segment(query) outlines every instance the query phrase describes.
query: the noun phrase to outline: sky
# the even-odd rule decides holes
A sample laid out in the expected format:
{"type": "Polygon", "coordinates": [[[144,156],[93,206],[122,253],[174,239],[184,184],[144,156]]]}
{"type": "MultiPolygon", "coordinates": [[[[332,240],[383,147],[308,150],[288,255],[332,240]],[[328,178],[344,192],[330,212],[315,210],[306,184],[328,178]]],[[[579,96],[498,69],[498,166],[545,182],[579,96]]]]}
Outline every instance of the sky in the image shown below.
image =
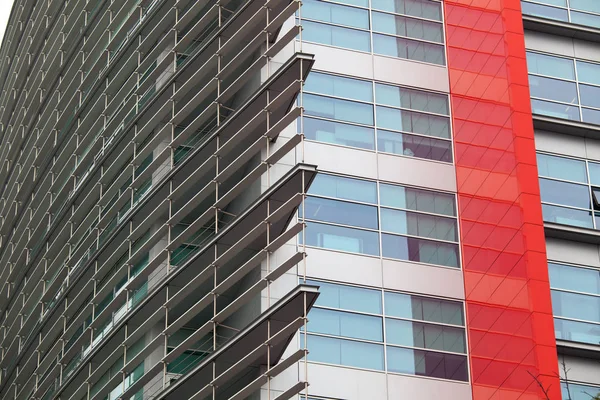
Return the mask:
{"type": "Polygon", "coordinates": [[[10,14],[13,2],[13,0],[0,0],[0,42],[1,44],[7,24],[10,14]]]}

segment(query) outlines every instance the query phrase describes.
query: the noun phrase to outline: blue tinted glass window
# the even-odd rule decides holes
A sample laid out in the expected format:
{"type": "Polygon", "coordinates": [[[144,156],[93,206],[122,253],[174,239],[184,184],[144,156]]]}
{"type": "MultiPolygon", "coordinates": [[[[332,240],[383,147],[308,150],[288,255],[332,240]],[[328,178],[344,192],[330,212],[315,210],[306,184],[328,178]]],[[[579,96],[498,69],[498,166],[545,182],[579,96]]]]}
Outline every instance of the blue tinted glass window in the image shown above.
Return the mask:
{"type": "Polygon", "coordinates": [[[587,228],[593,228],[593,223],[591,213],[591,211],[587,211],[551,205],[542,204],[542,212],[544,221],[587,228]]]}
{"type": "Polygon", "coordinates": [[[590,197],[588,185],[582,185],[545,179],[541,178],[540,181],[540,190],[542,201],[556,204],[582,208],[590,208],[590,197]]]}
{"type": "Polygon", "coordinates": [[[382,314],[382,296],[380,291],[344,285],[335,284],[323,282],[312,281],[309,283],[319,286],[319,290],[320,294],[316,302],[316,306],[321,306],[340,309],[370,313],[378,314],[382,314]]]}
{"type": "MultiPolygon", "coordinates": [[[[375,150],[375,136],[374,129],[364,127],[305,117],[304,120],[304,132],[306,139],[310,140],[347,146],[370,150],[375,150]]],[[[297,125],[300,129],[300,124],[297,125]]]]}
{"type": "Polygon", "coordinates": [[[600,186],[600,164],[591,162],[588,162],[588,166],[590,178],[590,182],[591,184],[596,186],[600,186]]]}
{"type": "Polygon", "coordinates": [[[378,229],[378,222],[377,207],[328,199],[309,197],[305,200],[304,209],[306,213],[306,218],[308,219],[326,222],[330,222],[359,227],[374,229],[378,229]]]}
{"type": "MultiPolygon", "coordinates": [[[[379,370],[384,370],[384,365],[383,345],[333,338],[310,335],[308,338],[308,343],[310,350],[308,359],[312,361],[363,368],[379,370]]],[[[301,342],[305,338],[301,335],[301,342]]]]}
{"type": "Polygon", "coordinates": [[[442,138],[450,138],[450,125],[448,117],[430,115],[403,110],[394,109],[387,107],[377,106],[377,126],[386,129],[390,129],[402,131],[411,132],[442,138]]]}
{"type": "Polygon", "coordinates": [[[577,86],[575,82],[571,82],[537,76],[530,75],[529,78],[531,97],[536,97],[573,104],[578,104],[577,95],[577,86]]]}
{"type": "Polygon", "coordinates": [[[452,216],[456,215],[455,199],[453,195],[393,185],[380,184],[380,201],[382,206],[392,207],[420,211],[452,216]]]}
{"type": "Polygon", "coordinates": [[[548,263],[549,270],[550,282],[552,288],[569,290],[593,294],[600,295],[600,271],[595,269],[583,268],[558,264],[554,263],[548,263]]]}
{"type": "Polygon", "coordinates": [[[585,85],[580,84],[579,86],[580,94],[581,104],[585,106],[600,108],[600,87],[585,85]]]}
{"type": "Polygon", "coordinates": [[[358,103],[356,102],[338,99],[328,98],[320,96],[305,94],[303,97],[305,110],[308,115],[322,117],[363,124],[373,125],[373,106],[369,104],[358,103]]]}
{"type": "Polygon", "coordinates": [[[600,323],[600,297],[557,291],[552,289],[552,306],[554,315],[557,316],[600,323]]]}
{"type": "Polygon", "coordinates": [[[595,64],[578,60],[576,62],[577,67],[578,79],[581,82],[589,83],[593,84],[600,85],[600,64],[595,64]]]}
{"type": "Polygon", "coordinates": [[[575,80],[574,62],[570,59],[536,53],[531,52],[527,52],[527,64],[529,72],[544,75],[566,79],[575,80]]]}
{"type": "Polygon", "coordinates": [[[600,112],[599,110],[595,110],[584,108],[582,110],[582,120],[589,123],[593,124],[600,125],[600,112]]]}
{"type": "Polygon", "coordinates": [[[587,179],[586,166],[584,161],[538,153],[537,156],[538,170],[540,176],[562,179],[578,182],[587,183],[587,179]]]}
{"type": "Polygon", "coordinates": [[[390,232],[450,241],[457,241],[457,231],[456,220],[451,218],[438,217],[425,214],[420,214],[397,210],[382,208],[381,213],[382,230],[390,232]]]}
{"type": "Polygon", "coordinates": [[[466,348],[465,333],[464,329],[440,325],[427,324],[418,322],[392,319],[386,317],[386,336],[388,343],[396,345],[414,347],[459,353],[466,353],[466,348]]]}
{"type": "Polygon", "coordinates": [[[324,174],[318,174],[315,178],[309,190],[309,194],[323,195],[324,196],[370,203],[377,204],[377,187],[375,182],[324,174]]]}
{"type": "Polygon", "coordinates": [[[313,19],[315,20],[364,29],[369,29],[369,15],[368,10],[345,6],[324,2],[311,0],[303,1],[302,14],[303,18],[313,19]]]}
{"type": "Polygon", "coordinates": [[[372,0],[371,4],[372,8],[396,13],[419,17],[441,21],[441,4],[437,2],[426,0],[372,0]]]}
{"type": "Polygon", "coordinates": [[[531,3],[526,1],[522,1],[522,12],[524,15],[528,15],[540,17],[567,22],[569,19],[568,10],[560,8],[552,7],[539,4],[531,3]]]}
{"type": "Polygon", "coordinates": [[[373,100],[373,87],[372,82],[353,79],[326,74],[312,72],[309,74],[304,87],[305,91],[334,96],[370,102],[373,100]]]}
{"type": "Polygon", "coordinates": [[[534,99],[533,98],[531,102],[533,113],[547,116],[552,117],[578,121],[580,120],[580,112],[578,107],[574,106],[556,103],[534,99]]]}
{"type": "Polygon", "coordinates": [[[441,65],[445,65],[445,51],[443,46],[439,45],[422,42],[391,36],[379,34],[373,34],[373,52],[377,54],[406,59],[431,63],[441,65]]]}
{"type": "Polygon", "coordinates": [[[313,308],[308,315],[309,321],[307,326],[308,332],[318,333],[373,341],[383,341],[382,317],[377,317],[353,313],[313,308]]]}
{"type": "Polygon", "coordinates": [[[434,160],[446,162],[452,162],[453,156],[451,142],[432,138],[413,135],[397,132],[378,130],[377,137],[377,145],[378,151],[383,152],[407,156],[434,160]]]}
{"type": "Polygon", "coordinates": [[[366,254],[366,255],[379,256],[379,238],[377,232],[363,230],[315,223],[308,223],[305,232],[307,245],[335,250],[366,254]]]}
{"type": "Polygon", "coordinates": [[[302,21],[303,33],[303,40],[310,42],[318,43],[367,52],[371,51],[370,39],[370,35],[368,31],[359,31],[359,30],[324,24],[307,21],[302,21]]]}
{"type": "Polygon", "coordinates": [[[585,385],[577,384],[569,382],[568,386],[566,382],[561,382],[562,394],[562,399],[579,400],[593,400],[596,398],[600,398],[600,387],[589,386],[585,385]]]}
{"type": "Polygon", "coordinates": [[[419,39],[435,42],[443,43],[443,28],[441,24],[434,22],[420,20],[384,13],[372,12],[373,26],[373,31],[419,39]]]}
{"type": "Polygon", "coordinates": [[[402,348],[388,347],[388,351],[387,366],[389,371],[394,372],[448,379],[463,381],[468,381],[467,357],[463,356],[425,351],[402,348]]]}
{"type": "Polygon", "coordinates": [[[596,0],[569,0],[570,2],[570,7],[574,9],[590,12],[596,13],[600,13],[600,3],[596,0]]]}
{"type": "Polygon", "coordinates": [[[572,9],[570,14],[571,18],[571,22],[577,24],[591,26],[596,28],[600,27],[600,15],[589,14],[582,12],[578,12],[572,9]]]}
{"type": "Polygon", "coordinates": [[[385,292],[385,314],[389,316],[433,322],[456,325],[464,325],[463,309],[462,304],[463,303],[430,298],[390,292],[385,292]]]}
{"type": "Polygon", "coordinates": [[[598,345],[600,342],[600,325],[592,323],[566,320],[559,318],[554,318],[555,326],[555,330],[556,338],[558,339],[591,344],[598,345]]]}
{"type": "Polygon", "coordinates": [[[407,108],[420,111],[424,111],[441,114],[448,115],[449,111],[448,96],[442,95],[392,86],[375,83],[376,103],[396,107],[407,108]]]}
{"type": "Polygon", "coordinates": [[[438,242],[423,239],[385,234],[382,234],[382,252],[384,257],[402,260],[413,261],[452,267],[459,267],[458,256],[458,246],[454,244],[438,242]]]}

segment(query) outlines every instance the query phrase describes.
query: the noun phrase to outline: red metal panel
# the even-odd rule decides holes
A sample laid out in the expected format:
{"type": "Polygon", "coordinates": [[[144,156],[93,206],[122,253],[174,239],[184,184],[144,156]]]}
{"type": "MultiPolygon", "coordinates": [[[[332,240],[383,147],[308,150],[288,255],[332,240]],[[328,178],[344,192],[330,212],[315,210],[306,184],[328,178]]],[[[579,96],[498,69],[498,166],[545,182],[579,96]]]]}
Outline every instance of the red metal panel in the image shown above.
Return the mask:
{"type": "Polygon", "coordinates": [[[523,32],[519,0],[445,0],[444,5],[458,192],[470,357],[471,376],[474,399],[546,399],[536,379],[546,388],[552,400],[561,398],[550,294],[530,103],[523,32]]]}

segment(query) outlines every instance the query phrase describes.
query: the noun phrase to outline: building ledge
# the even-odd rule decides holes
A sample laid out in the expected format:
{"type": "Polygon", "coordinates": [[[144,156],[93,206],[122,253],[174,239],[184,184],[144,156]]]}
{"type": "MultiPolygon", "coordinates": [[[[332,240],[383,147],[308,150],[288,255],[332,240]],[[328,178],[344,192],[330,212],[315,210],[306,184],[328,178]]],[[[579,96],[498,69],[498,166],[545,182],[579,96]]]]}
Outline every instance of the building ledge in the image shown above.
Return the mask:
{"type": "Polygon", "coordinates": [[[585,358],[600,359],[600,345],[595,345],[591,344],[568,341],[558,339],[556,340],[557,350],[559,354],[561,354],[585,358]]]}
{"type": "Polygon", "coordinates": [[[591,27],[537,17],[533,16],[523,15],[523,25],[525,30],[529,30],[547,33],[567,37],[596,42],[600,41],[600,29],[598,29],[591,27]]]}
{"type": "Polygon", "coordinates": [[[534,128],[536,129],[549,131],[569,135],[581,137],[588,137],[600,139],[600,126],[578,121],[573,121],[545,116],[534,114],[533,119],[534,128]]]}
{"type": "Polygon", "coordinates": [[[546,222],[544,222],[544,229],[546,237],[556,238],[565,240],[576,241],[594,244],[600,244],[600,231],[591,229],[546,222]]]}

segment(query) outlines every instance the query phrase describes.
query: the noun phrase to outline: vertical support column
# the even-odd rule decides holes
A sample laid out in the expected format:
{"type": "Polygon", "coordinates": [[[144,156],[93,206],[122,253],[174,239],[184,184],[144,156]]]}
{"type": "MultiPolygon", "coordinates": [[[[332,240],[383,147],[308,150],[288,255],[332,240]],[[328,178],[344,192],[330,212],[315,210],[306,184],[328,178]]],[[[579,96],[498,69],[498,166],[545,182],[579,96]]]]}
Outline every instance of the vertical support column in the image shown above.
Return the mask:
{"type": "Polygon", "coordinates": [[[452,107],[462,255],[464,274],[471,377],[474,400],[495,399],[546,399],[545,389],[550,399],[560,399],[560,388],[540,200],[520,3],[516,0],[445,0],[444,5],[451,102],[452,107]]]}

